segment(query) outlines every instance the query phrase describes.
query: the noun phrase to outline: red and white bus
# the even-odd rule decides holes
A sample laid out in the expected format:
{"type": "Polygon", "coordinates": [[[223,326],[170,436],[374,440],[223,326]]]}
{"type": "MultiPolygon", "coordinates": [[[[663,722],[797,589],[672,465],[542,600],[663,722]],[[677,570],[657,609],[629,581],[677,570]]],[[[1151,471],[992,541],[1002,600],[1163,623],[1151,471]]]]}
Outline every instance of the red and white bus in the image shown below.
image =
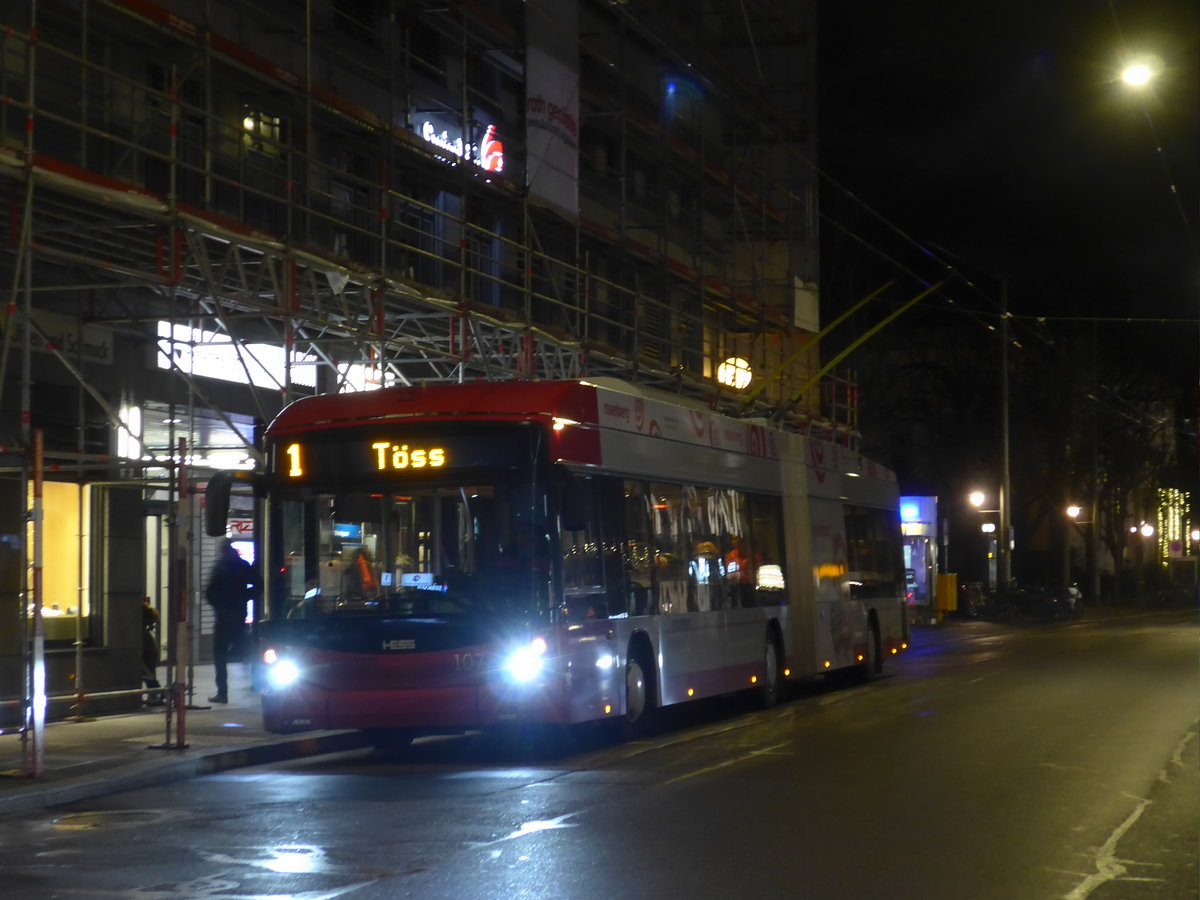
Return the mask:
{"type": "MultiPolygon", "coordinates": [[[[267,730],[364,729],[391,738],[517,723],[575,723],[613,718],[636,734],[665,706],[750,688],[772,705],[787,680],[855,666],[870,676],[907,643],[897,485],[893,474],[841,446],[713,412],[701,405],[610,379],[583,381],[443,384],[304,398],[284,409],[265,432],[267,472],[254,477],[265,505],[259,551],[266,560],[266,617],[258,626],[266,674],[262,705],[267,730]]],[[[209,484],[209,531],[223,534],[231,472],[209,484]]]]}

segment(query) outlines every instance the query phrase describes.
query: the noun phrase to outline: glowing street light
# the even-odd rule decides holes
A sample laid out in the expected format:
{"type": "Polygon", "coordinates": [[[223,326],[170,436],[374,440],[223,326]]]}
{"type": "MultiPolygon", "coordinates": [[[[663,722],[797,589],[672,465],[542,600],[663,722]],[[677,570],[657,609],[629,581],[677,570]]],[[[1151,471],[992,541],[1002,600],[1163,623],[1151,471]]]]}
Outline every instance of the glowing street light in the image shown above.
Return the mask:
{"type": "Polygon", "coordinates": [[[1155,73],[1150,67],[1144,63],[1134,63],[1125,67],[1121,74],[1121,80],[1127,85],[1134,87],[1142,87],[1149,83],[1153,78],[1155,73]]]}

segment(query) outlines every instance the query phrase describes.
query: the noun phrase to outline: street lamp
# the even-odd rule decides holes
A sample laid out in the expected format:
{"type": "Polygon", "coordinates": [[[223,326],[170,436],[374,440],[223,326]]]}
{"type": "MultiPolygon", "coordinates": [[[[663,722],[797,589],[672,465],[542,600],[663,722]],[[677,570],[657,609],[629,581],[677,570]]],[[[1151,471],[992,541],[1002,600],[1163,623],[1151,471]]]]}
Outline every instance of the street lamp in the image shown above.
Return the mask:
{"type": "Polygon", "coordinates": [[[1152,80],[1155,74],[1153,69],[1145,63],[1141,62],[1128,64],[1121,73],[1121,79],[1126,85],[1139,88],[1144,86],[1152,80]]]}
{"type": "MultiPolygon", "coordinates": [[[[1073,504],[1066,507],[1065,512],[1074,524],[1091,526],[1089,537],[1087,557],[1087,569],[1089,578],[1090,594],[1089,602],[1099,603],[1099,566],[1096,525],[1094,515],[1089,519],[1079,519],[1083,512],[1083,508],[1073,504]]],[[[1069,580],[1069,557],[1064,562],[1065,577],[1064,586],[1069,580]]],[[[1065,547],[1064,551],[1069,554],[1069,548],[1065,547]]]]}
{"type": "MultiPolygon", "coordinates": [[[[988,588],[994,588],[998,586],[997,565],[999,554],[997,527],[994,522],[983,522],[980,527],[982,533],[988,536],[987,543],[988,549],[986,555],[988,588]]],[[[967,497],[969,503],[980,513],[1000,513],[999,509],[983,508],[988,499],[984,492],[975,489],[967,497]]]]}

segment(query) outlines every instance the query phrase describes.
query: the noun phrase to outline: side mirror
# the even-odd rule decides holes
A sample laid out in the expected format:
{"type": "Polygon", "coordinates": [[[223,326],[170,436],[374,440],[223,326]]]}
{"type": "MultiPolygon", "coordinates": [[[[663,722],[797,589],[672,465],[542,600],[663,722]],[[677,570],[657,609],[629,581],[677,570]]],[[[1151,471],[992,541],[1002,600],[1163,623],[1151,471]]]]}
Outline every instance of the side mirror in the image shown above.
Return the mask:
{"type": "Polygon", "coordinates": [[[212,537],[221,537],[226,534],[231,492],[234,483],[239,482],[251,485],[257,495],[260,488],[260,480],[254,473],[243,470],[222,470],[210,477],[205,492],[205,533],[212,537]]]}

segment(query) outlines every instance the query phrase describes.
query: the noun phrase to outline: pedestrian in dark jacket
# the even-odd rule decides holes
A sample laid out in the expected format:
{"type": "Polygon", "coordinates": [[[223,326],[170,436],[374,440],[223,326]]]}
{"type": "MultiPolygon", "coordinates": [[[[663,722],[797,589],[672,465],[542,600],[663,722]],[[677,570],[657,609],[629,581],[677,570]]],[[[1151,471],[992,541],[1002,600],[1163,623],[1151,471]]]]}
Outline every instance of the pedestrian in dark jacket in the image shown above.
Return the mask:
{"type": "Polygon", "coordinates": [[[160,645],[157,632],[159,627],[160,616],[148,597],[144,597],[142,611],[143,621],[143,642],[142,649],[143,679],[147,690],[147,705],[163,705],[164,699],[156,672],[160,657],[160,645]]]}
{"type": "Polygon", "coordinates": [[[217,693],[208,699],[213,703],[228,703],[228,661],[240,652],[244,634],[247,604],[253,595],[254,581],[253,569],[237,552],[227,538],[221,543],[207,582],[206,597],[214,612],[213,656],[217,693]]]}

